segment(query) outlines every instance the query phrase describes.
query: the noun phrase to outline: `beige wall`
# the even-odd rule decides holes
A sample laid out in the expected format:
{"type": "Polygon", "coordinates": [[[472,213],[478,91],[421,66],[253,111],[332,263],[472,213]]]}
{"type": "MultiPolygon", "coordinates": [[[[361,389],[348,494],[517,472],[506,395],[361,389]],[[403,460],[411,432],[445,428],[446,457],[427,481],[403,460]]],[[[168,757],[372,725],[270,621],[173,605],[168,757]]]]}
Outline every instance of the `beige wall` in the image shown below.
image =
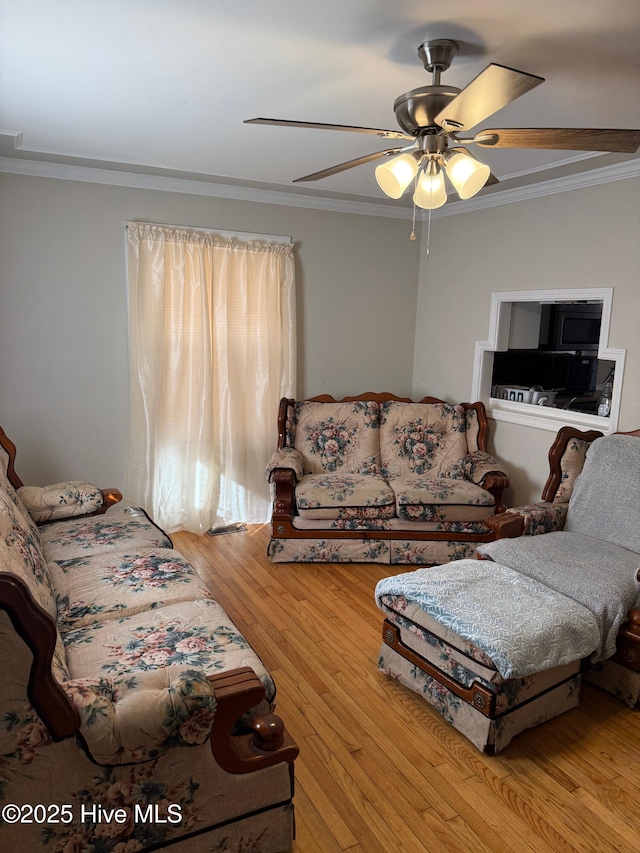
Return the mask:
{"type": "Polygon", "coordinates": [[[43,483],[69,478],[85,479],[124,489],[127,442],[128,398],[127,316],[124,226],[125,219],[291,236],[295,244],[298,311],[298,397],[327,393],[339,396],[371,390],[410,395],[414,348],[415,311],[418,279],[419,245],[408,241],[409,223],[403,220],[237,201],[178,193],[128,188],[0,173],[0,423],[19,446],[18,471],[26,482],[43,483]]]}
{"type": "MultiPolygon", "coordinates": [[[[73,476],[123,488],[126,458],[128,401],[126,274],[124,263],[124,220],[129,219],[292,236],[296,246],[299,351],[298,396],[328,392],[337,396],[371,390],[418,396],[428,393],[454,401],[469,399],[475,342],[488,338],[490,293],[497,291],[598,287],[614,287],[610,346],[627,350],[620,429],[640,427],[640,179],[631,179],[433,220],[430,260],[407,237],[407,221],[0,173],[0,423],[19,444],[19,470],[27,481],[44,483],[73,476]]],[[[491,420],[490,448],[508,463],[514,485],[507,496],[512,504],[538,499],[547,473],[546,456],[554,433],[491,420]]]]}
{"type": "MultiPolygon", "coordinates": [[[[488,338],[491,293],[504,291],[600,287],[614,287],[612,318],[609,346],[627,350],[619,430],[640,428],[640,179],[634,178],[433,220],[430,258],[421,262],[416,331],[413,395],[433,394],[455,402],[470,398],[475,342],[488,338]]],[[[555,433],[544,430],[491,420],[490,425],[491,449],[509,464],[513,486],[507,495],[509,502],[518,504],[538,499],[547,475],[547,454],[555,433]]]]}

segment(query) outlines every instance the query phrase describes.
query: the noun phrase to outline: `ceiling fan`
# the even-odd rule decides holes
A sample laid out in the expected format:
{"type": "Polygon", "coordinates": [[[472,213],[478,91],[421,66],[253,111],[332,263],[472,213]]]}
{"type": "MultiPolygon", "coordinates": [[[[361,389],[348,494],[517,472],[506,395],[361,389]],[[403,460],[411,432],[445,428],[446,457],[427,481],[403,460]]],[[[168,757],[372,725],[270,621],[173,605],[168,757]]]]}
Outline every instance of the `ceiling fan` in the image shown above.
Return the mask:
{"type": "Polygon", "coordinates": [[[248,119],[244,123],[345,131],[370,134],[386,139],[411,141],[411,145],[394,147],[368,154],[299,178],[293,182],[315,181],[379,159],[393,158],[376,168],[376,181],[390,198],[399,199],[411,183],[415,182],[414,201],[417,206],[430,210],[442,206],[447,198],[444,180],[445,173],[462,199],[470,198],[487,185],[498,183],[498,179],[465,147],[550,149],[634,153],[640,146],[640,130],[546,128],[488,129],[467,137],[460,136],[542,82],[544,78],[492,63],[481,72],[463,89],[441,85],[441,73],[448,69],[458,49],[457,42],[446,39],[426,40],[417,50],[426,70],[432,74],[432,84],[401,94],[394,102],[394,111],[401,131],[365,127],[263,118],[248,119]]]}

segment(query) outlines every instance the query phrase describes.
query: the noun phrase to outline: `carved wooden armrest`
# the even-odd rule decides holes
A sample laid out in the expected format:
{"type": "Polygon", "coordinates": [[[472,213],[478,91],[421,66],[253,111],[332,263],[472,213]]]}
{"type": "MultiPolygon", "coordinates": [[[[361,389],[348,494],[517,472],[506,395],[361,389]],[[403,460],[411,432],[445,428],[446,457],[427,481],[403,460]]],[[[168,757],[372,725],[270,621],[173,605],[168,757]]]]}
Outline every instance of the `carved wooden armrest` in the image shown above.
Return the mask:
{"type": "Polygon", "coordinates": [[[636,672],[640,672],[640,608],[635,608],[629,611],[628,617],[628,621],[622,624],[619,630],[616,643],[617,648],[616,653],[611,659],[636,672]]]}
{"type": "Polygon", "coordinates": [[[109,508],[122,500],[122,495],[120,491],[116,489],[101,489],[103,497],[103,505],[93,514],[97,515],[104,514],[109,508]]]}
{"type": "Polygon", "coordinates": [[[231,735],[234,724],[241,715],[264,699],[265,691],[261,681],[249,666],[208,676],[214,689],[217,703],[211,738],[211,745],[214,758],[224,771],[235,774],[251,772],[283,762],[293,763],[299,752],[299,748],[285,730],[283,721],[274,714],[268,714],[254,719],[251,733],[240,735],[231,735]]]}
{"type": "Polygon", "coordinates": [[[525,517],[517,513],[509,512],[502,512],[486,519],[486,523],[495,534],[497,539],[506,538],[516,538],[523,535],[525,517]]]}
{"type": "Polygon", "coordinates": [[[274,485],[274,496],[272,521],[289,521],[294,514],[296,477],[294,471],[283,467],[272,472],[271,477],[271,481],[274,485]]]}
{"type": "Polygon", "coordinates": [[[539,535],[563,529],[566,517],[568,504],[543,502],[508,509],[504,515],[514,517],[519,521],[510,523],[500,515],[489,518],[487,522],[496,534],[497,538],[512,538],[522,535],[539,535]]]}
{"type": "Polygon", "coordinates": [[[488,472],[483,478],[480,484],[484,489],[488,491],[494,496],[495,502],[496,514],[504,513],[505,507],[502,501],[504,491],[509,485],[509,480],[508,476],[500,472],[488,472]]]}
{"type": "Polygon", "coordinates": [[[33,658],[27,689],[29,700],[46,726],[53,740],[58,741],[75,733],[79,729],[80,721],[78,713],[63,689],[54,678],[50,667],[56,644],[57,632],[53,619],[35,600],[23,580],[12,573],[0,572],[0,608],[7,612],[16,631],[32,652],[33,658]]]}

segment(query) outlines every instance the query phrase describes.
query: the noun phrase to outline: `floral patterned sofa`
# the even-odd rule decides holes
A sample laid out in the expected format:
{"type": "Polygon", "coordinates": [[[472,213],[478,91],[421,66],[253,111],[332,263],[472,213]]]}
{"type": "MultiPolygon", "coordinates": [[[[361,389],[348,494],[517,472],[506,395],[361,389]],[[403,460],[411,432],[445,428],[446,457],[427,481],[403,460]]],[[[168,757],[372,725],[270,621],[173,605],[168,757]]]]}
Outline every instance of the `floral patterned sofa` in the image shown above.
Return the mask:
{"type": "Polygon", "coordinates": [[[134,853],[166,847],[182,853],[247,850],[276,853],[293,849],[293,763],[298,750],[273,712],[276,686],[264,665],[167,536],[137,507],[103,512],[121,498],[117,491],[101,491],[86,483],[65,483],[43,489],[23,486],[14,469],[15,447],[0,428],[0,658],[5,673],[0,683],[0,849],[69,853],[134,853]]]}
{"type": "Polygon", "coordinates": [[[487,520],[502,509],[502,495],[509,482],[503,466],[486,452],[487,418],[482,402],[455,405],[428,396],[417,402],[385,393],[368,393],[338,401],[327,395],[300,401],[282,398],[278,419],[278,446],[268,465],[267,475],[275,490],[269,556],[275,562],[374,562],[396,564],[436,564],[473,555],[478,544],[495,538],[487,520]]]}

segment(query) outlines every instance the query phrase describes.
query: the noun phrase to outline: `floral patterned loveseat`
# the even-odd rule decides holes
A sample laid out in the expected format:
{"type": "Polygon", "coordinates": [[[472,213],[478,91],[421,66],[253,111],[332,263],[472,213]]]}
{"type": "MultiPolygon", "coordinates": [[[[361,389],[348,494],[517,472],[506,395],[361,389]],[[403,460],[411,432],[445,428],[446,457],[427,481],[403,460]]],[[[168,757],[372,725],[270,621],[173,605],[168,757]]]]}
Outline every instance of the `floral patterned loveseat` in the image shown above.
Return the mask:
{"type": "Polygon", "coordinates": [[[417,402],[386,393],[368,393],[338,401],[327,395],[300,401],[282,398],[278,418],[278,446],[269,463],[266,473],[275,490],[269,556],[275,562],[374,562],[396,564],[437,564],[474,555],[478,544],[492,540],[495,535],[486,521],[502,509],[502,495],[509,482],[503,466],[486,452],[487,418],[482,402],[455,405],[428,396],[417,402]]]}
{"type": "Polygon", "coordinates": [[[182,853],[213,853],[217,851],[290,852],[293,844],[293,763],[298,751],[273,711],[276,686],[266,668],[169,539],[139,508],[104,511],[121,497],[116,491],[101,491],[87,483],[68,483],[42,489],[23,486],[14,469],[15,447],[0,428],[0,659],[4,671],[0,684],[0,850],[60,853],[129,853],[165,848],[182,853]]]}

